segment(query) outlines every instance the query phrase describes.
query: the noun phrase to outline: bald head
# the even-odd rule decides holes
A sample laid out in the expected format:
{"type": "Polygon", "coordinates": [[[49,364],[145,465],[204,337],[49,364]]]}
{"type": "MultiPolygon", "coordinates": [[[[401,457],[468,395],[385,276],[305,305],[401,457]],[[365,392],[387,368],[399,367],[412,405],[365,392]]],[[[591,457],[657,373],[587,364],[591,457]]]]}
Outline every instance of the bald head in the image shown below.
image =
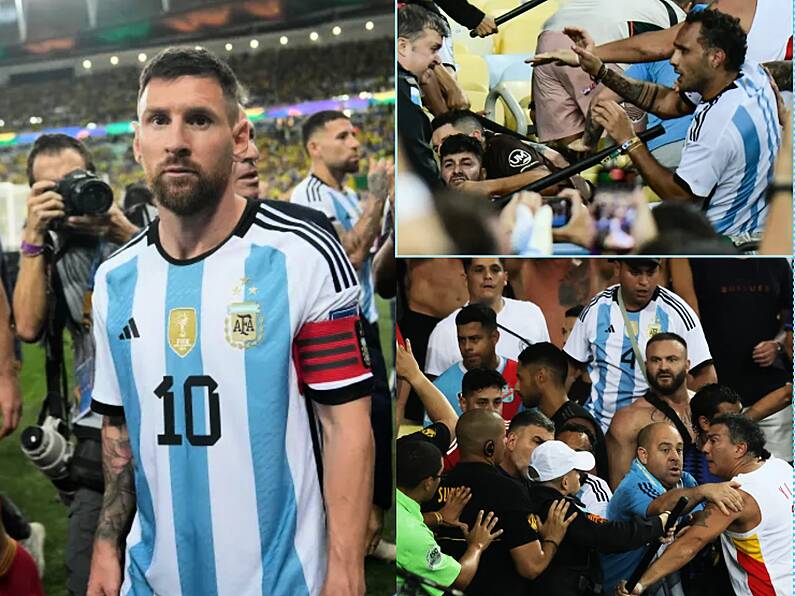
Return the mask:
{"type": "Polygon", "coordinates": [[[649,424],[640,431],[637,438],[637,446],[649,450],[653,446],[667,439],[672,443],[682,442],[681,436],[677,429],[670,423],[662,421],[649,424]]]}
{"type": "Polygon", "coordinates": [[[504,442],[505,426],[502,417],[494,411],[475,409],[466,412],[460,417],[456,426],[456,435],[462,458],[467,457],[481,457],[490,453],[494,456],[504,442]],[[494,445],[493,449],[486,448],[488,444],[494,445]]]}

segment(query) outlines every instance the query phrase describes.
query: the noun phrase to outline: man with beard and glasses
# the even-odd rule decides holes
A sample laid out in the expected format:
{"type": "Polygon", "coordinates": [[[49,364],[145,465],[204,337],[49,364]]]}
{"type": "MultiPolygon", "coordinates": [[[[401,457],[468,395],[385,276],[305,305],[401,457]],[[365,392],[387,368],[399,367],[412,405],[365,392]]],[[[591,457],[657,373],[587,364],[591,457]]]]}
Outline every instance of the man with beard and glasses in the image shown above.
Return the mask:
{"type": "Polygon", "coordinates": [[[630,468],[640,430],[651,423],[668,420],[679,428],[684,442],[684,469],[695,476],[702,456],[695,444],[695,432],[691,424],[690,398],[686,382],[690,364],[687,344],[681,336],[669,332],[653,335],[646,347],[646,374],[650,388],[643,397],[619,411],[614,415],[606,437],[606,441],[610,465],[609,482],[614,490],[630,468]]]}
{"type": "Polygon", "coordinates": [[[233,162],[242,158],[249,144],[249,122],[239,117],[239,83],[227,64],[205,49],[167,48],[154,57],[141,72],[133,150],[156,197],[160,218],[100,266],[96,275],[94,305],[97,360],[92,409],[104,415],[102,428],[105,494],[94,546],[88,594],[148,593],[171,594],[363,595],[365,538],[373,484],[373,439],[370,427],[370,366],[357,309],[357,277],[341,246],[322,229],[235,194],[233,162]]]}

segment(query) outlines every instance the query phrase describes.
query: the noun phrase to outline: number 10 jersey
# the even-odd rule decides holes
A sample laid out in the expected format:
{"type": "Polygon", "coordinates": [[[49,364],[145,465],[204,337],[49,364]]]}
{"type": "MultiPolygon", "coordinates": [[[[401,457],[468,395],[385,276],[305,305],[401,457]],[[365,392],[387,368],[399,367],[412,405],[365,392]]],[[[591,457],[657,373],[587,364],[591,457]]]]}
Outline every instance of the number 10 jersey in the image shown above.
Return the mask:
{"type": "Polygon", "coordinates": [[[127,541],[122,594],[210,595],[315,594],[321,590],[326,568],[326,536],[318,426],[313,402],[335,405],[368,395],[372,378],[359,320],[357,277],[341,246],[327,231],[261,203],[250,201],[232,235],[216,249],[192,260],[176,261],[163,252],[158,235],[159,220],[100,266],[96,275],[93,312],[97,353],[93,409],[103,415],[125,415],[133,456],[137,510],[127,541]]]}

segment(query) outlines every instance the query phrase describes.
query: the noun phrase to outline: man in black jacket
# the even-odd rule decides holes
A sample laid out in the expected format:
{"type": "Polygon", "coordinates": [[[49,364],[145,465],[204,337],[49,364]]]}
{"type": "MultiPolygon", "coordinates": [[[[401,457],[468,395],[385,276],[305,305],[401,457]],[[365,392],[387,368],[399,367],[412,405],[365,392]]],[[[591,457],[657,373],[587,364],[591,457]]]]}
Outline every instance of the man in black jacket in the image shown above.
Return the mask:
{"type": "Polygon", "coordinates": [[[420,82],[430,69],[440,62],[438,52],[442,46],[443,38],[449,34],[449,29],[441,16],[416,5],[405,5],[398,10],[397,56],[398,64],[398,129],[402,143],[414,172],[419,176],[431,187],[439,187],[441,183],[438,166],[430,146],[431,132],[430,123],[422,108],[420,82]]]}
{"type": "MultiPolygon", "coordinates": [[[[558,596],[589,596],[601,594],[601,568],[597,553],[623,552],[637,548],[663,535],[663,528],[668,518],[668,512],[664,512],[658,516],[647,519],[638,518],[630,522],[609,521],[596,515],[581,512],[573,522],[558,547],[556,555],[548,567],[531,584],[532,594],[554,594],[558,596]]],[[[545,520],[552,506],[561,496],[581,508],[582,504],[574,496],[580,489],[580,474],[594,467],[595,461],[592,453],[575,451],[559,440],[545,442],[534,450],[531,461],[531,476],[535,473],[538,484],[529,490],[534,511],[540,512],[536,525],[545,520]]]]}

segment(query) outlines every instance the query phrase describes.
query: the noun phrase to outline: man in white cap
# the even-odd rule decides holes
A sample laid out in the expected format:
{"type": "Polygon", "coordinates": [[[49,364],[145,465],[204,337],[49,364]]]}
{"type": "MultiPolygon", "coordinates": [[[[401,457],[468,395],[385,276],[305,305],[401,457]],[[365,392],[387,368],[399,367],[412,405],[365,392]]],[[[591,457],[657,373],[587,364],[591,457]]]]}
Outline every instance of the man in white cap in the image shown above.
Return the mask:
{"type": "MultiPolygon", "coordinates": [[[[583,511],[572,523],[558,548],[558,552],[548,567],[532,583],[532,593],[547,593],[559,596],[588,596],[601,593],[601,567],[597,553],[622,552],[634,549],[663,536],[663,529],[668,517],[668,511],[645,520],[637,519],[628,522],[618,521],[612,522],[594,514],[587,514],[583,511]]],[[[561,496],[583,509],[582,504],[575,497],[581,486],[581,475],[595,466],[594,456],[588,452],[577,452],[561,441],[552,440],[536,447],[531,458],[531,476],[535,475],[537,483],[529,492],[540,518],[535,522],[542,523],[552,503],[561,496]]]]}

